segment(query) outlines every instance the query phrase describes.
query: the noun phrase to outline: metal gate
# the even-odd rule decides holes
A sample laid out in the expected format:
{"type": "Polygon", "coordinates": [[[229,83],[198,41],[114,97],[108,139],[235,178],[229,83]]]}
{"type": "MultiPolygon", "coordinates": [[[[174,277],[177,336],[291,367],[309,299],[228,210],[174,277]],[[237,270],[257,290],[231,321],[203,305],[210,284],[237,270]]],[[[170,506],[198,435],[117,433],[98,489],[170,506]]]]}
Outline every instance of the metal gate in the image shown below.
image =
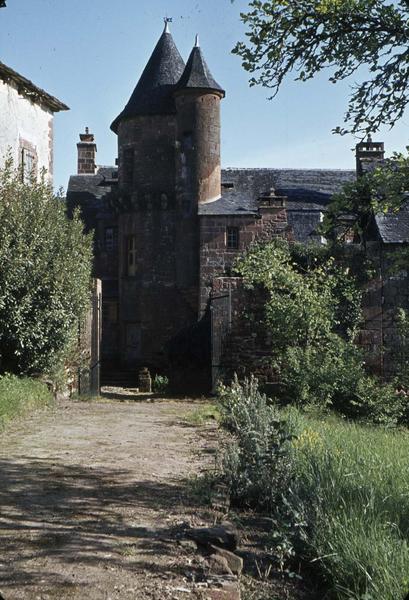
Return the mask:
{"type": "Polygon", "coordinates": [[[218,381],[222,379],[223,373],[223,369],[222,360],[225,341],[231,329],[232,316],[231,309],[231,288],[229,283],[228,290],[224,293],[212,296],[210,299],[211,323],[211,364],[212,390],[215,391],[218,381]]]}
{"type": "Polygon", "coordinates": [[[80,327],[79,334],[79,344],[81,356],[78,375],[78,391],[80,395],[98,395],[100,392],[100,361],[102,310],[102,289],[101,280],[93,279],[91,305],[84,322],[80,327]]]}

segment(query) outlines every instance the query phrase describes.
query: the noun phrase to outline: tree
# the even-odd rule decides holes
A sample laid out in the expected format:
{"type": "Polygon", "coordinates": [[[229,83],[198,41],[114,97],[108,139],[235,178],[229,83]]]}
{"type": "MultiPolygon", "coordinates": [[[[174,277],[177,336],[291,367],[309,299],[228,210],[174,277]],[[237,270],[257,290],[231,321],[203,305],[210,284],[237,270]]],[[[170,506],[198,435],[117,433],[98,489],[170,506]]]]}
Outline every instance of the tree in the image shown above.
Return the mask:
{"type": "Polygon", "coordinates": [[[273,90],[273,97],[277,94],[284,80],[295,73],[295,80],[306,81],[325,69],[330,69],[329,81],[335,83],[355,75],[365,79],[360,83],[354,84],[344,119],[346,127],[337,127],[334,131],[340,134],[374,132],[382,125],[393,126],[402,115],[408,103],[409,63],[409,0],[398,0],[391,2],[383,0],[254,0],[250,4],[251,11],[241,14],[242,21],[247,25],[249,43],[238,42],[233,52],[241,56],[244,68],[255,75],[250,79],[250,85],[260,84],[273,90]]]}
{"type": "Polygon", "coordinates": [[[361,317],[361,294],[357,280],[352,276],[348,267],[336,263],[328,252],[327,258],[313,249],[309,260],[306,256],[307,248],[303,256],[293,245],[281,240],[274,240],[265,244],[253,245],[246,254],[236,259],[235,270],[242,277],[247,290],[262,289],[265,297],[263,326],[271,342],[271,362],[280,384],[276,392],[278,400],[304,406],[309,404],[335,410],[348,417],[357,417],[384,423],[395,423],[402,413],[402,402],[391,387],[378,385],[377,381],[366,373],[363,352],[355,345],[354,340],[361,317]]]}
{"type": "Polygon", "coordinates": [[[0,172],[0,369],[19,373],[50,372],[62,363],[78,337],[78,324],[89,304],[92,251],[91,237],[83,235],[83,224],[76,213],[71,221],[65,214],[65,204],[60,196],[54,196],[50,186],[46,183],[44,174],[39,182],[33,179],[29,182],[21,182],[21,172],[13,168],[12,160],[8,160],[4,169],[0,172]]]}
{"type": "Polygon", "coordinates": [[[381,166],[365,173],[354,181],[347,183],[340,192],[334,195],[327,207],[321,229],[322,233],[330,240],[342,239],[347,234],[352,234],[364,246],[367,239],[368,231],[376,215],[389,212],[397,212],[408,199],[409,183],[409,154],[395,153],[391,158],[383,161],[381,166]]]}

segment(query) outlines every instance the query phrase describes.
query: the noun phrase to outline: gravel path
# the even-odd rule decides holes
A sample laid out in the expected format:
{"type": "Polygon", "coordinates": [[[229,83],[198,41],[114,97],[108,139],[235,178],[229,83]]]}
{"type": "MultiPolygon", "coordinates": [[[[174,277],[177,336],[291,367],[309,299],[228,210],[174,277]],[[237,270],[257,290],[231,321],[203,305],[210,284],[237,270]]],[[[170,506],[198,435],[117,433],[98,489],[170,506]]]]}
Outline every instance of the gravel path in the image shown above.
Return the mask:
{"type": "Polygon", "coordinates": [[[193,502],[187,480],[213,461],[216,433],[213,427],[198,430],[185,425],[181,417],[197,406],[193,401],[158,400],[137,402],[111,400],[97,403],[62,403],[54,412],[37,414],[28,421],[15,425],[0,436],[0,592],[5,600],[88,599],[156,599],[203,598],[197,583],[202,567],[175,540],[175,533],[184,521],[199,526],[206,517],[193,502]]]}

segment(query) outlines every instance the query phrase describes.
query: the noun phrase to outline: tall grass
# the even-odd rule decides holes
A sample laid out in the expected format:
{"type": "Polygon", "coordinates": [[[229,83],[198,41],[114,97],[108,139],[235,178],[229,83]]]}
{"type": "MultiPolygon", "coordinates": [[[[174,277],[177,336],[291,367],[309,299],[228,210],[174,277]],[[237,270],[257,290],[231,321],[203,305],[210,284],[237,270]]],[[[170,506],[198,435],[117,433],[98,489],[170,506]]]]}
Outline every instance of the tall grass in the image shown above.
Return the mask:
{"type": "Polygon", "coordinates": [[[34,410],[48,406],[52,401],[52,395],[49,391],[46,385],[39,381],[27,378],[20,378],[8,374],[0,377],[0,431],[4,428],[7,423],[14,418],[25,415],[34,410]]]}
{"type": "Polygon", "coordinates": [[[240,384],[236,379],[230,388],[221,388],[219,398],[224,423],[233,435],[222,461],[225,481],[229,484],[233,501],[271,514],[274,527],[271,538],[272,558],[292,564],[295,552],[304,561],[316,565],[327,584],[322,597],[340,600],[403,600],[409,592],[409,431],[370,426],[346,421],[333,416],[309,416],[292,407],[282,410],[273,406],[258,391],[255,380],[240,384]],[[283,554],[283,540],[288,551],[283,554]]]}
{"type": "Polygon", "coordinates": [[[306,523],[305,532],[309,558],[319,563],[337,599],[402,600],[409,590],[409,433],[405,431],[389,431],[346,423],[333,419],[328,420],[308,419],[299,437],[294,443],[296,450],[294,457],[296,477],[293,485],[292,502],[303,514],[306,523]]]}

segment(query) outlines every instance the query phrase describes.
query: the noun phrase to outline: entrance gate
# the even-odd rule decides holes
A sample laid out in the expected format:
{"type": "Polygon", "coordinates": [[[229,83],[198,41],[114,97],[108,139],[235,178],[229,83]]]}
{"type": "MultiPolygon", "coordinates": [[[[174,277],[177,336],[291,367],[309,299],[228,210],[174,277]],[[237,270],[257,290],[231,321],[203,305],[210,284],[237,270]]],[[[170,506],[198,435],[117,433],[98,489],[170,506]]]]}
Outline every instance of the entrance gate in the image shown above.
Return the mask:
{"type": "Polygon", "coordinates": [[[211,322],[211,365],[212,389],[215,393],[218,381],[222,379],[223,371],[222,359],[224,346],[225,341],[231,329],[232,316],[231,311],[231,288],[229,283],[229,287],[226,292],[211,296],[210,300],[211,322]]]}

